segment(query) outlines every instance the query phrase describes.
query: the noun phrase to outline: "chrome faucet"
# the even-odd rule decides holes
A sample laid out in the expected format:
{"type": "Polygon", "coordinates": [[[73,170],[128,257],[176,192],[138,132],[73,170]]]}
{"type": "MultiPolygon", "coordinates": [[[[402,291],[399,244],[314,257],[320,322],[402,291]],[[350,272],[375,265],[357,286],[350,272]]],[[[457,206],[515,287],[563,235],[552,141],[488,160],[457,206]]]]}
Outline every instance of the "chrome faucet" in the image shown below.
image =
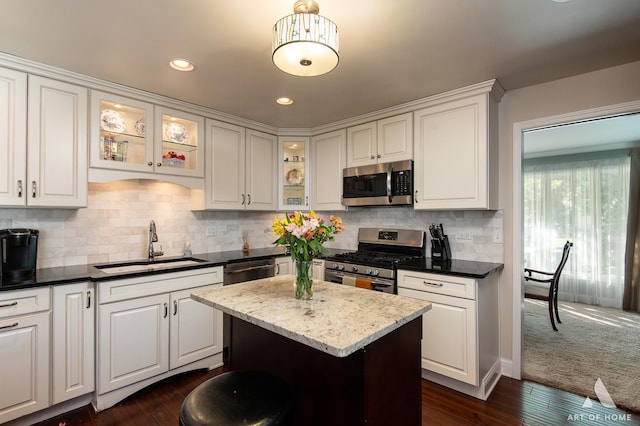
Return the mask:
{"type": "Polygon", "coordinates": [[[153,242],[158,242],[158,237],[156,231],[156,225],[153,219],[152,221],[151,219],[149,227],[148,260],[151,261],[153,260],[155,256],[159,256],[163,255],[162,249],[159,251],[155,251],[153,246],[153,242]]]}

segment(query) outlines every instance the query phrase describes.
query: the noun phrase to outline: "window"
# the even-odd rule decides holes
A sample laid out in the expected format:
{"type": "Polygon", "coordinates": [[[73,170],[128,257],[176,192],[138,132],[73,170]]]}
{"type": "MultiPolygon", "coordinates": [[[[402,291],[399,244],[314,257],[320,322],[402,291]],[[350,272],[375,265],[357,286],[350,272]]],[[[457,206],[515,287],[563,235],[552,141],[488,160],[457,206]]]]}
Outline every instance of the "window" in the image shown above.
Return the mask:
{"type": "Polygon", "coordinates": [[[569,301],[621,308],[624,277],[624,261],[628,200],[630,162],[627,151],[613,151],[605,154],[601,153],[527,160],[523,165],[523,233],[524,266],[547,271],[554,271],[560,259],[563,244],[569,239],[574,244],[559,284],[559,299],[569,301]]]}

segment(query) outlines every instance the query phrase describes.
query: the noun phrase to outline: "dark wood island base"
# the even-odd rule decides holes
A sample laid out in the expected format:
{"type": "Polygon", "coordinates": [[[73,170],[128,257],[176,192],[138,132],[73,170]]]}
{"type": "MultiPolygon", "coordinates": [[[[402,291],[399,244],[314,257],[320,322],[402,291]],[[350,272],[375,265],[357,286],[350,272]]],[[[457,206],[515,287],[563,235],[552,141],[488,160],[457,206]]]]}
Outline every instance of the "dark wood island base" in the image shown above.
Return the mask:
{"type": "Polygon", "coordinates": [[[418,317],[413,320],[346,357],[336,357],[232,316],[231,323],[230,366],[231,370],[255,369],[273,372],[286,380],[292,385],[295,395],[295,425],[407,425],[416,426],[421,424],[421,352],[422,318],[418,317]]]}

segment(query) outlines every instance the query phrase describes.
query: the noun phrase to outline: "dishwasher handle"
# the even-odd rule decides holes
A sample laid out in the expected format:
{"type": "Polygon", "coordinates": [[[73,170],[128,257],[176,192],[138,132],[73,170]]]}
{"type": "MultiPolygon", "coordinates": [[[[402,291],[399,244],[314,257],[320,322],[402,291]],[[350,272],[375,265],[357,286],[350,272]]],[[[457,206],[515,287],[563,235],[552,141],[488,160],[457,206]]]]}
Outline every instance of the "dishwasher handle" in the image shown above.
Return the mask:
{"type": "Polygon", "coordinates": [[[226,274],[234,274],[241,273],[249,271],[256,270],[268,269],[275,270],[275,265],[271,264],[269,265],[253,266],[249,267],[234,269],[225,269],[224,272],[226,274]]]}

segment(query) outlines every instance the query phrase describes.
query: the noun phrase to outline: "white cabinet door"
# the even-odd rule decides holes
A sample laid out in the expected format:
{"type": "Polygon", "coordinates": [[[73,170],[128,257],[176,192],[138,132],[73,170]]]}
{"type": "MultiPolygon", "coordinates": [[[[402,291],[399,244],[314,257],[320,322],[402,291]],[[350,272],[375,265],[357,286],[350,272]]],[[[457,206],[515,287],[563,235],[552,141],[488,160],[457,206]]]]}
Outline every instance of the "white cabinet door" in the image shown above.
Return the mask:
{"type": "Polygon", "coordinates": [[[344,210],[345,206],[341,204],[342,194],[342,176],[343,170],[346,166],[346,130],[340,130],[312,137],[311,142],[311,190],[310,197],[311,209],[319,211],[324,210],[344,210]]]}
{"type": "Polygon", "coordinates": [[[311,274],[313,279],[319,281],[324,281],[325,263],[325,261],[321,259],[314,259],[312,265],[312,274],[311,274]]]}
{"type": "Polygon", "coordinates": [[[278,190],[279,210],[292,210],[309,211],[309,159],[310,143],[308,137],[278,137],[278,155],[277,159],[278,169],[278,190]]]}
{"type": "MultiPolygon", "coordinates": [[[[424,298],[432,302],[432,309],[423,316],[422,367],[429,370],[443,375],[475,386],[479,385],[477,343],[476,310],[476,302],[472,300],[440,295],[429,292],[424,298]]],[[[407,289],[399,289],[397,294],[411,297],[415,297],[417,292],[407,289]]]]}
{"type": "Polygon", "coordinates": [[[280,257],[275,259],[275,276],[294,274],[293,265],[292,259],[288,256],[286,257],[280,257]]]}
{"type": "MultiPolygon", "coordinates": [[[[444,103],[415,112],[416,157],[415,162],[415,209],[497,209],[497,164],[490,166],[491,157],[497,155],[497,139],[489,127],[490,107],[495,107],[497,113],[497,103],[490,101],[490,94],[483,94],[444,103]]],[[[496,115],[492,109],[491,114],[496,115]]]]}
{"type": "Polygon", "coordinates": [[[245,208],[243,203],[245,183],[245,128],[211,120],[207,120],[206,124],[207,134],[207,140],[205,170],[205,209],[226,209],[237,210],[245,208]]]}
{"type": "Polygon", "coordinates": [[[28,196],[27,205],[45,207],[87,207],[87,108],[88,96],[86,88],[73,85],[37,76],[28,76],[28,138],[27,161],[27,179],[26,192],[28,196]]]}
{"type": "Polygon", "coordinates": [[[379,155],[377,151],[377,127],[376,122],[372,122],[356,126],[351,127],[347,129],[347,167],[351,167],[374,164],[378,162],[379,155]]]}
{"type": "Polygon", "coordinates": [[[392,162],[413,159],[413,113],[408,113],[397,116],[391,117],[377,121],[377,156],[378,162],[392,162]]]}
{"type": "Polygon", "coordinates": [[[391,117],[373,122],[347,128],[347,167],[359,166],[413,159],[413,113],[406,113],[401,115],[391,117]]]}
{"type": "Polygon", "coordinates": [[[24,206],[27,192],[26,161],[26,148],[27,136],[26,132],[27,114],[27,75],[21,72],[0,68],[0,206],[24,206]]]}
{"type": "Polygon", "coordinates": [[[50,344],[49,340],[50,326],[50,315],[48,311],[31,315],[17,316],[0,320],[0,381],[2,385],[0,389],[0,424],[45,408],[49,406],[50,369],[49,358],[50,344]]]}
{"type": "Polygon", "coordinates": [[[165,294],[99,305],[98,344],[97,356],[99,368],[98,391],[101,394],[126,386],[168,371],[169,367],[169,297],[165,294]]]}
{"type": "Polygon", "coordinates": [[[156,127],[155,131],[154,160],[156,173],[184,176],[204,177],[204,118],[196,115],[155,105],[155,113],[154,122],[156,127]]]}
{"type": "Polygon", "coordinates": [[[244,207],[248,210],[267,210],[271,211],[277,209],[277,138],[271,135],[251,130],[246,130],[246,148],[245,171],[246,176],[244,194],[245,192],[246,198],[244,207]]]}
{"type": "MultiPolygon", "coordinates": [[[[223,317],[222,312],[210,306],[192,299],[190,295],[194,290],[190,289],[182,291],[171,293],[170,361],[169,368],[173,369],[218,353],[222,351],[222,325],[223,317]]],[[[220,284],[209,288],[223,286],[220,284]]]]}
{"type": "Polygon", "coordinates": [[[52,346],[53,388],[52,403],[55,404],[95,391],[95,301],[93,284],[88,282],[53,286],[53,335],[52,346]]]}

